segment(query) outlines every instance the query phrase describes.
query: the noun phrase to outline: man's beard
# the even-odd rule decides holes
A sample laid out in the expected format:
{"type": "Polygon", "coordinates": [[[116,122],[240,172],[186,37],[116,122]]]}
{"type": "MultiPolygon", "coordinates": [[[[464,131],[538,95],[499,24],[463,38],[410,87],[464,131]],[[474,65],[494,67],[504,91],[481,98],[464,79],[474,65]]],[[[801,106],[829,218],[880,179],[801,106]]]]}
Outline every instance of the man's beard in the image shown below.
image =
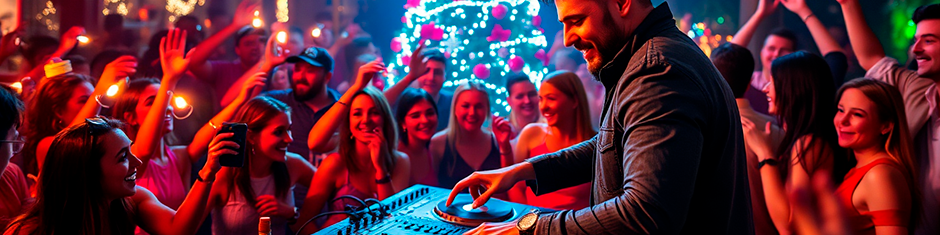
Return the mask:
{"type": "MultiPolygon", "coordinates": [[[[598,38],[605,41],[598,41],[593,45],[589,46],[595,46],[594,50],[596,50],[597,54],[601,61],[595,66],[591,66],[591,61],[586,61],[588,70],[592,75],[596,81],[601,81],[600,72],[604,66],[611,62],[626,44],[627,42],[628,35],[620,30],[612,28],[610,28],[598,38]]],[[[613,17],[609,15],[605,15],[604,20],[603,19],[605,25],[616,25],[613,17]]],[[[584,46],[577,46],[574,48],[584,48],[584,46]]]]}
{"type": "Polygon", "coordinates": [[[312,99],[316,97],[319,91],[323,91],[323,84],[313,85],[308,84],[305,82],[302,83],[308,87],[307,91],[302,91],[297,88],[299,84],[296,81],[292,86],[293,91],[295,100],[300,101],[307,101],[312,99]]]}

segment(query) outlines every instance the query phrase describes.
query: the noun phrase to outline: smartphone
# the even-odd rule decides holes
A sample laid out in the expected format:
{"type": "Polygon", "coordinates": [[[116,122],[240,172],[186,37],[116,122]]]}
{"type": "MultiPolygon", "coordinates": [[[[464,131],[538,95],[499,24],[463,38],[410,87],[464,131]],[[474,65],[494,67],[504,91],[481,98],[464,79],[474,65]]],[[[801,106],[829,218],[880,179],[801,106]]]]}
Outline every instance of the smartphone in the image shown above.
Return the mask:
{"type": "Polygon", "coordinates": [[[231,123],[225,122],[221,127],[217,134],[229,133],[233,133],[235,134],[231,137],[223,139],[227,141],[232,141],[238,144],[239,148],[236,149],[232,148],[238,154],[224,154],[219,157],[220,165],[228,167],[242,167],[244,163],[245,159],[246,136],[247,132],[247,124],[243,123],[231,123]]]}

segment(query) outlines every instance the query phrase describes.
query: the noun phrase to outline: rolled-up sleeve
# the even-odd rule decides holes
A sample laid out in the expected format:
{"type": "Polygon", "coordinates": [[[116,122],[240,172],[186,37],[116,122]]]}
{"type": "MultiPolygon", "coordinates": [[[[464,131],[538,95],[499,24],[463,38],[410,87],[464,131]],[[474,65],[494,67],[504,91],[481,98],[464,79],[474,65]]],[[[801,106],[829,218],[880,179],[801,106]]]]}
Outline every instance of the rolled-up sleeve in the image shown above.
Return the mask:
{"type": "Polygon", "coordinates": [[[566,210],[540,216],[537,226],[539,235],[557,234],[678,234],[685,222],[694,191],[703,149],[704,137],[702,130],[705,122],[703,116],[710,111],[709,100],[716,97],[706,97],[700,87],[695,85],[693,79],[666,66],[655,68],[647,68],[650,75],[636,78],[629,86],[616,90],[621,98],[613,100],[616,108],[608,112],[619,126],[623,128],[623,133],[602,130],[596,140],[600,156],[598,167],[610,175],[612,171],[622,172],[622,181],[616,179],[612,180],[596,179],[594,190],[603,190],[617,196],[578,211],[566,210]]]}
{"type": "Polygon", "coordinates": [[[930,106],[926,97],[926,90],[935,84],[929,79],[919,77],[916,72],[900,67],[897,60],[890,57],[884,57],[875,64],[872,68],[868,70],[865,76],[871,78],[885,82],[896,87],[901,93],[908,121],[908,125],[911,135],[916,135],[927,121],[929,117],[928,113],[930,106]]]}

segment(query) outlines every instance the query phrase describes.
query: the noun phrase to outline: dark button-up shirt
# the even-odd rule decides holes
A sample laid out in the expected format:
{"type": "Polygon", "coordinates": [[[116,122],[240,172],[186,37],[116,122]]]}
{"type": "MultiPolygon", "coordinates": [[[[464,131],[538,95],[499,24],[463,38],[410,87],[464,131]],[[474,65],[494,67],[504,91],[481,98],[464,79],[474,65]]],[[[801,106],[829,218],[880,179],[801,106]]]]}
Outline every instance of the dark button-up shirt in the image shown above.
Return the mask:
{"type": "Polygon", "coordinates": [[[735,101],[730,89],[715,67],[693,41],[678,30],[666,3],[653,10],[626,41],[624,48],[598,74],[607,91],[599,133],[594,138],[554,153],[539,156],[528,160],[534,167],[536,179],[527,182],[537,195],[592,181],[591,207],[578,210],[565,210],[539,216],[536,234],[749,234],[753,232],[746,174],[743,136],[735,101]]]}
{"type": "Polygon", "coordinates": [[[291,136],[293,140],[288,147],[288,151],[303,156],[308,160],[312,160],[312,155],[321,153],[311,153],[307,145],[309,133],[312,128],[316,123],[332,106],[337,101],[340,96],[337,91],[327,87],[327,92],[331,102],[329,105],[325,106],[319,110],[314,110],[303,102],[295,99],[292,89],[271,91],[264,94],[287,104],[291,109],[291,119],[292,123],[291,130],[291,136]]]}

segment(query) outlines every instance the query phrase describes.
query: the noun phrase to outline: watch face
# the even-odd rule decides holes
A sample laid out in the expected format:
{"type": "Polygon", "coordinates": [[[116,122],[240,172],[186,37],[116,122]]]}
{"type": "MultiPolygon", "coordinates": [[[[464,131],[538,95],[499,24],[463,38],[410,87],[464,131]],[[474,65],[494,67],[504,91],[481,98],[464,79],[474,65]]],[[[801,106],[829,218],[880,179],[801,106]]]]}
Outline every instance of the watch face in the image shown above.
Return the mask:
{"type": "Polygon", "coordinates": [[[529,228],[533,226],[537,220],[538,216],[534,213],[529,213],[520,218],[519,223],[518,223],[520,228],[528,229],[529,228]]]}

